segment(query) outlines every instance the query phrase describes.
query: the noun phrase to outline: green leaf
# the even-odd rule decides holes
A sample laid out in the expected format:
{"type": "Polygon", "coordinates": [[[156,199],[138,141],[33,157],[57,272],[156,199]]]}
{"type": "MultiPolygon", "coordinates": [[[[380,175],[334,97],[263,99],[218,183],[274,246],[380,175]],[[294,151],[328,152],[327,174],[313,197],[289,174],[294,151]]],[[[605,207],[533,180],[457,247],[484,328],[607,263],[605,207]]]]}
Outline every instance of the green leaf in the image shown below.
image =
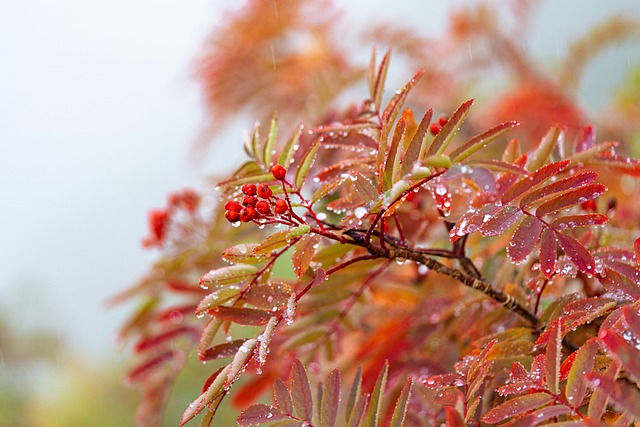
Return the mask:
{"type": "Polygon", "coordinates": [[[228,266],[212,270],[200,279],[200,286],[206,289],[213,287],[218,287],[231,284],[239,283],[252,278],[257,273],[258,269],[251,265],[240,264],[236,265],[228,266]]]}
{"type": "Polygon", "coordinates": [[[248,153],[251,157],[255,158],[259,163],[263,164],[264,162],[263,152],[260,148],[260,143],[259,128],[260,124],[256,121],[252,135],[251,140],[250,150],[248,153]]]}
{"type": "Polygon", "coordinates": [[[404,386],[398,399],[395,406],[390,425],[390,427],[402,427],[404,423],[409,401],[411,397],[411,393],[413,384],[412,378],[409,378],[404,386]]]}
{"type": "Polygon", "coordinates": [[[429,109],[424,115],[401,160],[401,171],[400,173],[401,177],[407,176],[408,174],[412,173],[415,166],[419,159],[422,158],[421,153],[426,152],[427,147],[426,143],[427,139],[429,126],[433,115],[433,110],[429,109]]]}
{"type": "Polygon", "coordinates": [[[321,427],[334,427],[336,423],[338,410],[340,402],[340,371],[336,369],[330,373],[325,382],[324,389],[322,395],[320,415],[321,427]]]}
{"type": "Polygon", "coordinates": [[[229,287],[225,287],[217,290],[204,297],[200,302],[197,307],[195,312],[196,316],[201,316],[213,308],[223,304],[227,302],[235,297],[240,293],[241,287],[239,286],[233,286],[229,287]]]}
{"type": "Polygon", "coordinates": [[[308,233],[310,229],[310,225],[304,225],[286,230],[279,231],[267,237],[266,239],[253,249],[254,254],[269,254],[276,249],[280,248],[291,243],[296,238],[308,233]]]}
{"type": "Polygon", "coordinates": [[[404,138],[406,129],[406,123],[402,116],[396,125],[390,148],[384,160],[384,165],[382,178],[383,182],[383,190],[386,190],[390,188],[393,182],[394,174],[394,168],[396,165],[396,161],[400,156],[401,143],[404,138]]]}
{"type": "Polygon", "coordinates": [[[184,426],[187,422],[193,418],[204,409],[211,404],[225,392],[223,388],[228,374],[231,368],[230,364],[220,370],[218,374],[204,393],[203,393],[187,407],[182,416],[180,422],[180,427],[184,426]]]}
{"type": "Polygon", "coordinates": [[[369,395],[359,396],[358,397],[348,419],[348,427],[360,427],[363,418],[367,407],[369,395]]]}
{"type": "Polygon", "coordinates": [[[251,357],[258,343],[257,339],[252,338],[245,341],[238,349],[230,365],[230,369],[227,376],[227,380],[224,386],[228,387],[237,380],[244,370],[247,362],[251,357]]]}
{"type": "Polygon", "coordinates": [[[290,165],[293,159],[295,153],[299,146],[299,142],[301,134],[303,129],[303,125],[298,125],[294,133],[287,142],[284,147],[278,159],[278,164],[286,168],[290,165]]]}
{"type": "MultiPolygon", "coordinates": [[[[372,79],[374,85],[370,85],[370,92],[371,98],[374,104],[376,111],[380,111],[380,108],[387,74],[391,55],[391,49],[388,49],[382,59],[377,72],[374,79],[372,79]]],[[[375,60],[375,50],[372,60],[376,61],[375,60]]]]}
{"type": "Polygon", "coordinates": [[[223,259],[231,263],[238,264],[242,263],[247,264],[252,264],[259,263],[267,259],[265,255],[253,253],[254,249],[259,244],[255,243],[243,243],[228,248],[223,251],[222,254],[223,259]]]}
{"type": "Polygon", "coordinates": [[[370,403],[365,424],[365,427],[377,427],[380,425],[383,405],[383,397],[385,390],[387,381],[389,364],[385,360],[385,364],[379,375],[372,392],[370,403]]]}
{"type": "Polygon", "coordinates": [[[299,418],[310,422],[313,415],[313,402],[310,385],[306,371],[304,367],[300,361],[296,359],[292,367],[290,376],[291,386],[291,394],[294,412],[299,418]]]}
{"type": "Polygon", "coordinates": [[[321,237],[317,235],[305,234],[300,239],[294,246],[294,251],[291,257],[294,272],[298,278],[305,274],[315,254],[316,247],[318,246],[321,237]]]}
{"type": "Polygon", "coordinates": [[[462,104],[452,115],[451,117],[445,125],[435,137],[430,146],[425,152],[425,156],[430,156],[440,154],[444,152],[467,115],[475,99],[471,99],[462,104]]]}
{"type": "Polygon", "coordinates": [[[267,166],[270,166],[272,157],[274,157],[275,153],[274,151],[276,138],[278,133],[277,115],[275,113],[271,121],[269,132],[267,139],[264,146],[263,156],[264,162],[267,166]]]}
{"type": "Polygon", "coordinates": [[[317,155],[320,145],[319,140],[315,140],[312,144],[301,160],[299,165],[296,171],[294,183],[298,189],[302,188],[305,180],[308,175],[317,155]]]}
{"type": "Polygon", "coordinates": [[[362,367],[363,366],[359,365],[354,378],[346,405],[345,412],[345,420],[348,424],[357,399],[360,397],[362,384],[362,367]]]}
{"type": "Polygon", "coordinates": [[[569,372],[565,389],[568,402],[572,405],[579,407],[587,391],[587,384],[584,377],[586,373],[592,372],[596,353],[598,349],[598,345],[595,339],[590,339],[577,350],[575,359],[569,372]]]}
{"type": "Polygon", "coordinates": [[[481,134],[475,136],[457,148],[449,154],[454,164],[462,161],[494,140],[514,127],[519,125],[519,122],[513,121],[509,121],[500,124],[492,128],[481,134]]]}
{"type": "Polygon", "coordinates": [[[206,357],[207,348],[208,349],[212,343],[215,336],[222,325],[223,321],[222,319],[212,318],[207,324],[204,328],[200,336],[200,340],[198,346],[198,356],[200,360],[205,360],[202,358],[206,357]]]}
{"type": "Polygon", "coordinates": [[[549,162],[554,149],[562,144],[564,137],[564,127],[557,125],[550,129],[546,135],[545,135],[536,149],[528,159],[526,167],[530,172],[538,169],[549,162]]]}

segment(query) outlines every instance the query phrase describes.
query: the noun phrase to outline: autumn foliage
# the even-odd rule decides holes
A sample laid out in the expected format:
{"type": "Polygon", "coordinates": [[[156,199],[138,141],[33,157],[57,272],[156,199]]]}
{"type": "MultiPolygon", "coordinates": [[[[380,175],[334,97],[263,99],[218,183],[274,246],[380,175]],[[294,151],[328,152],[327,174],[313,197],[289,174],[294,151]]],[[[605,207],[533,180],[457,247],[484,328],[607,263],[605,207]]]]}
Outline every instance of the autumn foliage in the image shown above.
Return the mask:
{"type": "MultiPolygon", "coordinates": [[[[495,21],[480,18],[491,11],[487,6],[454,14],[447,44],[453,52],[463,40],[473,39],[497,46],[501,61],[516,71],[515,85],[489,104],[465,100],[439,114],[423,104],[424,85],[444,78],[444,66],[420,69],[390,97],[384,93],[392,52],[373,53],[367,73],[329,49],[330,26],[327,20],[312,29],[315,50],[280,58],[287,73],[319,67],[328,74],[344,67],[343,75],[364,77],[369,84],[360,101],[345,109],[318,103],[315,110],[303,101],[326,83],[323,79],[293,80],[250,63],[250,71],[265,81],[260,91],[274,89],[285,114],[255,128],[245,141],[247,161],[215,185],[220,202],[213,212],[198,212],[198,196],[189,191],[170,196],[167,209],[151,211],[149,245],[160,247],[162,255],[145,278],[119,298],[137,296],[142,302],[123,329],[122,336],[132,340],[141,362],[128,375],[144,394],[138,417],[140,425],[158,425],[173,382],[192,356],[213,366],[178,424],[215,425],[215,413],[226,400],[241,409],[237,425],[308,426],[550,425],[567,426],[627,425],[640,422],[640,246],[635,178],[640,176],[640,164],[620,143],[596,139],[596,130],[557,77],[546,75],[519,54],[495,21]],[[291,111],[282,98],[299,92],[291,111]],[[290,121],[298,109],[303,125],[290,121]],[[472,119],[475,109],[486,110],[472,119]]],[[[232,20],[227,29],[237,38],[285,40],[300,25],[301,1],[278,2],[282,26],[275,28],[266,22],[247,30],[268,2],[255,1],[232,20]]],[[[219,42],[214,41],[201,70],[210,104],[221,109],[236,84],[224,85],[236,58],[219,42]]],[[[263,115],[259,89],[244,85],[238,106],[263,115]]],[[[327,88],[334,99],[351,81],[347,79],[327,88]]],[[[411,42],[409,32],[388,32],[390,40],[411,42]]],[[[461,88],[461,75],[450,70],[449,84],[461,88]]],[[[238,61],[255,61],[253,53],[242,51],[238,61]]],[[[242,48],[262,50],[262,44],[242,48]]]]}

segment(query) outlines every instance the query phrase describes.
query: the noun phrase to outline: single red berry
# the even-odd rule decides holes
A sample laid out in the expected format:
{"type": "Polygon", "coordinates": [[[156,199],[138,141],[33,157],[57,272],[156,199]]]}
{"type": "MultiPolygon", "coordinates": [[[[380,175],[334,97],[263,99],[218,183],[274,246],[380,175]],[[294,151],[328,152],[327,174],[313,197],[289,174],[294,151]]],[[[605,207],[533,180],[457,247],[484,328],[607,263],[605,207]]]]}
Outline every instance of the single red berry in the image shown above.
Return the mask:
{"type": "Polygon", "coordinates": [[[259,201],[256,205],[255,209],[261,214],[265,215],[269,215],[271,214],[271,210],[270,205],[267,201],[259,201]]]}
{"type": "Polygon", "coordinates": [[[232,210],[227,210],[225,213],[225,217],[228,221],[232,223],[236,222],[240,220],[240,211],[232,210]]]}
{"type": "Polygon", "coordinates": [[[252,206],[248,206],[246,209],[247,212],[251,220],[257,219],[260,217],[260,213],[253,207],[252,206]]]}
{"type": "Polygon", "coordinates": [[[243,202],[241,203],[245,206],[255,206],[258,201],[258,199],[254,196],[250,196],[248,195],[243,197],[243,202]]]}
{"type": "Polygon", "coordinates": [[[275,203],[274,208],[276,213],[279,214],[283,214],[287,212],[288,210],[288,205],[286,201],[282,199],[278,199],[275,203]]]}
{"type": "Polygon", "coordinates": [[[272,174],[276,180],[284,180],[287,171],[286,170],[283,166],[277,164],[272,166],[270,170],[272,174]]]}
{"type": "Polygon", "coordinates": [[[246,184],[242,186],[242,192],[246,195],[252,196],[256,195],[257,191],[256,185],[254,184],[246,184]]]}
{"type": "Polygon", "coordinates": [[[266,184],[262,183],[261,185],[260,183],[257,189],[257,195],[262,198],[267,199],[272,196],[273,193],[271,189],[268,184],[266,184]]]}
{"type": "Polygon", "coordinates": [[[438,122],[440,125],[441,126],[445,126],[448,122],[449,119],[447,117],[443,116],[441,116],[440,118],[439,116],[438,122]]]}
{"type": "Polygon", "coordinates": [[[240,221],[246,223],[251,221],[251,216],[248,210],[248,208],[244,208],[240,211],[239,216],[240,221]]]}
{"type": "Polygon", "coordinates": [[[231,200],[224,204],[225,211],[226,210],[235,211],[239,212],[242,208],[242,206],[237,201],[231,200]]]}
{"type": "Polygon", "coordinates": [[[442,126],[438,123],[432,123],[429,129],[431,134],[435,136],[436,135],[442,130],[442,126]]]}
{"type": "Polygon", "coordinates": [[[148,220],[149,228],[153,236],[157,242],[162,242],[164,238],[166,233],[169,220],[169,213],[164,209],[153,209],[149,214],[148,220]]]}

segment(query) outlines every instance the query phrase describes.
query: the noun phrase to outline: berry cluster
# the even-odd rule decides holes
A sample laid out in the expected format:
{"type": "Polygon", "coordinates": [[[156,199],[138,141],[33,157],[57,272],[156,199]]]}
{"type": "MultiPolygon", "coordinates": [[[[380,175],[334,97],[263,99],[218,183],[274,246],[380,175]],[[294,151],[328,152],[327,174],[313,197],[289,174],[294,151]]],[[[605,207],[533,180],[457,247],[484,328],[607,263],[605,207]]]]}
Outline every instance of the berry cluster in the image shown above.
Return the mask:
{"type": "MultiPolygon", "coordinates": [[[[232,199],[224,204],[225,212],[225,218],[232,223],[253,221],[262,218],[272,218],[276,215],[284,215],[288,210],[288,204],[286,200],[275,197],[269,185],[265,183],[258,184],[244,184],[241,189],[244,195],[241,203],[232,199]]],[[[286,169],[280,165],[274,165],[271,169],[271,173],[275,179],[281,181],[285,179],[286,175],[286,169]]]]}
{"type": "Polygon", "coordinates": [[[438,120],[438,122],[435,122],[431,124],[429,129],[431,134],[435,136],[438,134],[447,123],[449,119],[448,118],[444,116],[440,116],[438,120]]]}
{"type": "Polygon", "coordinates": [[[190,189],[186,189],[170,194],[167,198],[167,206],[164,208],[157,208],[150,211],[148,215],[148,226],[150,235],[144,238],[142,243],[145,248],[158,247],[163,246],[167,237],[171,224],[180,211],[192,216],[196,215],[200,202],[201,197],[198,193],[190,189]]]}

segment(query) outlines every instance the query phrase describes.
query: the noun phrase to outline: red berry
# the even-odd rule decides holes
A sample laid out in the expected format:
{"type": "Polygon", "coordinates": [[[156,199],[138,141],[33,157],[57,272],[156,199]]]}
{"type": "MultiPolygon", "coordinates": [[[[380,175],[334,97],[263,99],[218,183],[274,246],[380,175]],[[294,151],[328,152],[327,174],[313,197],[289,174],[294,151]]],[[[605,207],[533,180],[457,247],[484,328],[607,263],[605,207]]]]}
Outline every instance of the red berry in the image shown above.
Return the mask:
{"type": "Polygon", "coordinates": [[[227,210],[225,213],[225,217],[228,221],[232,223],[236,222],[240,220],[240,212],[235,210],[227,210]]]}
{"type": "Polygon", "coordinates": [[[263,183],[258,186],[257,191],[257,195],[262,198],[267,199],[272,196],[273,193],[269,185],[263,183]]]}
{"type": "Polygon", "coordinates": [[[254,207],[250,206],[246,208],[246,210],[251,220],[258,219],[260,216],[260,214],[254,207]]]}
{"type": "Polygon", "coordinates": [[[149,214],[148,220],[149,228],[153,236],[157,242],[162,242],[164,238],[166,233],[169,220],[169,213],[164,209],[153,209],[149,214]]]}
{"type": "Polygon", "coordinates": [[[442,126],[438,123],[432,123],[430,126],[430,133],[435,136],[436,135],[442,130],[442,126]]]}
{"type": "Polygon", "coordinates": [[[256,195],[257,191],[256,185],[254,184],[246,184],[242,186],[242,192],[247,195],[252,196],[256,195]]]}
{"type": "Polygon", "coordinates": [[[288,205],[286,201],[282,199],[278,199],[275,203],[274,208],[276,213],[279,214],[283,214],[287,212],[288,210],[288,205]]]}
{"type": "Polygon", "coordinates": [[[449,119],[447,117],[443,116],[441,116],[440,118],[439,116],[438,122],[440,125],[441,126],[445,126],[447,123],[449,119]]]}
{"type": "Polygon", "coordinates": [[[271,214],[271,210],[270,205],[268,202],[264,201],[259,201],[256,205],[255,209],[261,214],[266,215],[267,215],[271,214]]]}
{"type": "Polygon", "coordinates": [[[251,221],[251,216],[248,210],[248,208],[244,208],[240,211],[239,216],[240,221],[246,223],[251,221]]]}
{"type": "Polygon", "coordinates": [[[241,203],[245,206],[255,206],[258,201],[258,199],[254,196],[250,196],[248,195],[243,197],[243,202],[241,203]]]}
{"type": "Polygon", "coordinates": [[[282,180],[285,178],[287,170],[282,166],[277,164],[272,166],[270,170],[272,174],[276,180],[282,180]]]}
{"type": "Polygon", "coordinates": [[[224,204],[225,211],[226,210],[231,211],[235,211],[239,212],[242,208],[242,206],[237,201],[231,200],[224,204]]]}

